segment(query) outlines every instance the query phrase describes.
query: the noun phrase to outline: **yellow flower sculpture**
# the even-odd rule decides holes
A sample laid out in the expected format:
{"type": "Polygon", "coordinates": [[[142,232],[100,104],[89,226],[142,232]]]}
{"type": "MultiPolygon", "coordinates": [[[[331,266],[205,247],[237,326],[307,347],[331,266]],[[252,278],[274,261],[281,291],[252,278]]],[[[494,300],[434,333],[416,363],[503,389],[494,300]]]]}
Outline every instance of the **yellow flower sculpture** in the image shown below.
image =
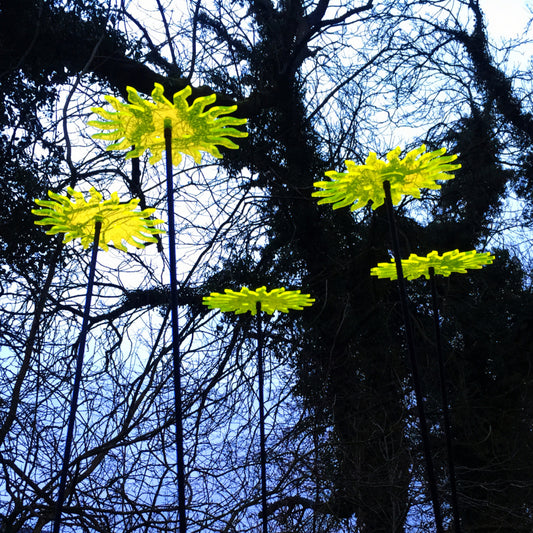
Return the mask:
{"type": "Polygon", "coordinates": [[[317,204],[333,203],[333,210],[351,205],[351,211],[362,208],[370,201],[374,210],[384,203],[385,197],[383,186],[383,181],[390,181],[392,203],[396,206],[404,195],[410,195],[420,199],[420,189],[424,188],[435,189],[440,189],[441,185],[435,181],[453,179],[455,175],[447,173],[458,169],[462,166],[451,162],[457,159],[456,155],[444,156],[445,148],[425,153],[427,146],[423,145],[405,154],[404,159],[400,159],[401,148],[397,147],[386,155],[387,161],[380,160],[374,152],[370,152],[363,166],[349,160],[346,161],[347,172],[326,171],[325,175],[331,180],[315,182],[314,186],[323,190],[313,192],[312,196],[321,198],[317,204]]]}
{"type": "Polygon", "coordinates": [[[205,107],[214,103],[216,99],[216,94],[197,98],[190,107],[186,99],[193,93],[190,85],[173,95],[173,104],[164,95],[164,87],[156,82],[151,101],[143,99],[134,88],[127,86],[129,105],[108,94],[105,98],[116,111],[109,111],[100,107],[92,108],[93,112],[101,116],[104,120],[90,120],[87,124],[107,131],[93,135],[94,138],[117,142],[108,146],[106,150],[117,150],[132,149],[126,154],[126,158],[138,157],[147,150],[151,152],[150,163],[154,164],[160,160],[165,149],[164,128],[169,125],[172,129],[172,155],[173,165],[179,165],[183,154],[190,156],[199,164],[202,157],[201,152],[207,152],[217,158],[222,158],[217,145],[232,149],[239,148],[229,137],[242,138],[249,134],[233,127],[245,124],[248,119],[231,117],[220,117],[234,112],[238,106],[214,106],[205,111],[205,107]]]}
{"type": "MultiPolygon", "coordinates": [[[[475,250],[464,252],[459,252],[459,250],[452,250],[439,255],[437,251],[430,252],[425,258],[412,253],[407,260],[402,260],[402,267],[405,278],[412,280],[424,275],[425,279],[430,279],[429,268],[433,266],[435,274],[439,274],[448,277],[452,272],[461,273],[466,273],[468,269],[480,269],[485,265],[493,263],[494,257],[489,252],[483,253],[479,253],[475,250]]],[[[397,279],[396,267],[394,257],[389,263],[380,263],[375,267],[371,269],[371,274],[380,278],[389,278],[393,280],[397,279]]]]}
{"type": "Polygon", "coordinates": [[[287,313],[291,309],[301,310],[304,307],[310,306],[316,301],[307,294],[301,294],[300,290],[292,291],[287,291],[283,288],[278,288],[268,292],[264,286],[254,290],[244,287],[238,292],[226,288],[224,294],[214,292],[203,299],[203,304],[208,306],[211,309],[219,309],[224,312],[233,312],[240,314],[250,311],[253,316],[257,311],[257,303],[261,303],[261,310],[269,314],[279,311],[287,313]]]}
{"type": "Polygon", "coordinates": [[[164,230],[153,227],[164,221],[148,218],[156,210],[151,208],[140,211],[136,210],[139,200],[134,199],[126,203],[121,203],[118,195],[115,191],[108,200],[104,200],[101,194],[94,188],[90,188],[90,198],[87,202],[82,193],[76,191],[69,187],[67,191],[72,198],[49,191],[50,200],[35,199],[35,203],[42,208],[32,210],[33,214],[44,218],[34,223],[38,225],[48,225],[52,227],[45,233],[52,235],[59,233],[65,233],[64,242],[69,242],[79,237],[84,248],[88,248],[94,240],[95,234],[95,223],[100,220],[101,226],[99,241],[99,246],[107,252],[109,241],[118,249],[126,251],[124,241],[137,248],[144,248],[143,242],[156,242],[154,235],[164,233],[164,230]]]}

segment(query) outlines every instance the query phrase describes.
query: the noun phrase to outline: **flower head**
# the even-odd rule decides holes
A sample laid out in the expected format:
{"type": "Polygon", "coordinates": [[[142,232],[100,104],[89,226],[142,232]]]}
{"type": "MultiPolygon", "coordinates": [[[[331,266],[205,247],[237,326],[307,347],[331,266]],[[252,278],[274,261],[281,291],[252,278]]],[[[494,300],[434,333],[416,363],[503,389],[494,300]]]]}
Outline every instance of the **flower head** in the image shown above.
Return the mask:
{"type": "Polygon", "coordinates": [[[372,210],[384,204],[385,196],[383,185],[384,180],[390,182],[392,203],[396,206],[404,195],[410,195],[420,199],[420,189],[424,188],[435,189],[440,189],[441,185],[436,183],[436,180],[449,180],[455,177],[447,172],[461,168],[461,164],[451,164],[457,157],[456,155],[444,156],[445,148],[425,153],[426,147],[423,145],[405,154],[404,160],[400,159],[401,148],[397,148],[389,152],[386,156],[387,161],[380,160],[374,152],[370,152],[363,166],[349,160],[346,161],[347,172],[326,171],[325,175],[331,180],[315,182],[314,186],[323,190],[313,192],[312,196],[321,198],[317,204],[333,203],[333,210],[350,205],[352,211],[363,207],[372,200],[372,210]]]}
{"type": "Polygon", "coordinates": [[[138,157],[148,149],[152,155],[149,160],[152,165],[161,160],[165,148],[164,129],[168,126],[172,128],[172,153],[173,165],[179,165],[183,154],[190,156],[199,164],[202,157],[201,152],[207,152],[217,158],[222,158],[217,145],[232,149],[239,148],[229,137],[243,138],[249,134],[233,127],[245,124],[248,120],[231,117],[220,117],[234,112],[238,106],[214,106],[205,111],[205,107],[215,102],[216,94],[197,98],[190,107],[186,99],[193,93],[190,85],[173,95],[173,104],[164,95],[164,87],[156,82],[151,101],[143,99],[133,87],[127,87],[129,104],[122,102],[110,95],[104,97],[116,111],[109,111],[100,107],[92,108],[93,112],[101,116],[105,120],[92,120],[87,124],[107,131],[93,135],[94,138],[115,142],[107,147],[107,150],[117,150],[132,149],[126,154],[126,158],[138,157]]]}
{"type": "Polygon", "coordinates": [[[84,248],[88,248],[94,240],[95,234],[95,225],[97,221],[101,222],[99,245],[103,250],[108,251],[108,242],[112,242],[116,248],[126,251],[123,241],[137,248],[144,248],[143,242],[156,242],[154,235],[164,233],[164,231],[153,226],[163,223],[163,221],[148,218],[156,210],[151,208],[140,211],[136,210],[139,200],[134,199],[126,203],[121,203],[118,195],[115,191],[108,200],[103,200],[102,196],[94,187],[90,189],[90,198],[87,202],[82,193],[75,191],[69,187],[66,191],[74,199],[49,191],[50,200],[35,199],[35,203],[42,208],[32,210],[33,214],[44,218],[34,223],[38,225],[48,225],[52,227],[45,233],[52,235],[59,233],[65,233],[64,242],[69,242],[79,237],[84,248]]]}
{"type": "MultiPolygon", "coordinates": [[[[430,276],[429,271],[430,266],[434,269],[434,274],[438,274],[448,277],[452,272],[461,273],[466,273],[468,269],[480,269],[485,265],[493,263],[494,257],[489,252],[483,253],[479,253],[475,250],[464,252],[459,252],[459,250],[452,250],[439,255],[437,251],[432,251],[425,257],[421,257],[415,254],[411,254],[408,260],[402,260],[402,267],[405,277],[411,280],[423,276],[428,280],[430,276]]],[[[395,259],[393,257],[389,263],[380,263],[375,267],[371,269],[371,274],[380,278],[384,278],[397,279],[397,275],[395,263],[395,259]]]]}
{"type": "Polygon", "coordinates": [[[309,294],[301,294],[300,290],[292,291],[287,291],[283,288],[278,288],[268,292],[264,286],[254,290],[244,287],[238,292],[229,289],[225,289],[225,293],[212,293],[203,299],[203,303],[211,309],[219,309],[224,312],[234,312],[238,314],[244,313],[250,311],[253,316],[257,311],[257,303],[261,305],[261,310],[269,314],[279,311],[287,313],[291,309],[301,310],[304,307],[311,306],[315,299],[311,298],[309,294]]]}

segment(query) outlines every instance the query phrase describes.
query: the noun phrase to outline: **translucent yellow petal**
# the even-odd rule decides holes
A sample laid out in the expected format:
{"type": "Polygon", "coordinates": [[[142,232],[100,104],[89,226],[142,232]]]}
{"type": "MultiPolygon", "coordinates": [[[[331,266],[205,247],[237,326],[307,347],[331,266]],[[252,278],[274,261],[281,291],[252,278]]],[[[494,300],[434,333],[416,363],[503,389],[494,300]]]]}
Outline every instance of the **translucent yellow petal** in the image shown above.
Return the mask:
{"type": "MultiPolygon", "coordinates": [[[[466,273],[468,269],[480,269],[482,266],[493,263],[494,257],[489,252],[483,253],[479,253],[475,250],[464,252],[459,252],[459,250],[453,250],[440,255],[437,251],[433,251],[424,257],[419,256],[415,254],[411,254],[408,259],[402,259],[402,268],[404,277],[411,280],[423,276],[427,279],[430,277],[429,270],[432,266],[435,275],[449,276],[452,273],[466,273]]],[[[384,278],[397,279],[396,267],[394,258],[392,258],[389,263],[380,263],[371,269],[371,274],[380,278],[384,278]]]]}
{"type": "Polygon", "coordinates": [[[92,108],[93,112],[106,120],[91,120],[87,124],[106,131],[92,135],[96,139],[120,141],[108,146],[107,150],[131,150],[125,157],[137,157],[146,151],[150,152],[149,163],[154,164],[162,159],[162,154],[165,149],[164,130],[167,125],[172,128],[172,165],[179,165],[183,155],[193,158],[196,163],[201,163],[203,153],[208,153],[217,158],[222,158],[218,145],[234,150],[239,146],[229,138],[243,138],[249,134],[234,127],[246,124],[247,119],[224,116],[234,112],[238,106],[212,106],[206,112],[205,108],[215,102],[216,98],[214,94],[197,98],[190,106],[186,99],[193,93],[190,85],[174,94],[172,103],[165,97],[163,86],[156,83],[151,95],[152,101],[142,98],[133,87],[127,87],[129,103],[124,103],[111,96],[105,96],[107,100],[116,111],[108,111],[101,107],[92,108]]]}
{"type": "Polygon", "coordinates": [[[257,303],[261,303],[261,310],[271,315],[276,311],[288,313],[290,309],[300,310],[313,304],[315,300],[308,294],[301,294],[300,290],[292,291],[287,291],[283,288],[272,289],[269,293],[264,286],[252,291],[246,287],[242,287],[240,291],[234,291],[226,288],[223,294],[214,292],[208,296],[203,298],[203,304],[207,306],[211,309],[219,309],[224,312],[234,312],[238,314],[244,313],[249,311],[254,316],[257,311],[257,303]]]}
{"type": "Polygon", "coordinates": [[[126,250],[125,242],[137,248],[143,248],[145,242],[154,242],[156,234],[164,233],[164,231],[155,227],[164,221],[149,218],[155,209],[136,210],[140,200],[134,199],[122,204],[118,193],[113,192],[108,200],[104,200],[101,194],[94,187],[89,190],[90,197],[87,202],[83,193],[73,190],[70,186],[67,190],[69,196],[65,196],[49,191],[48,195],[53,200],[34,200],[41,209],[33,209],[32,213],[43,218],[34,222],[38,225],[52,226],[46,233],[50,235],[64,233],[64,242],[69,242],[80,237],[82,247],[87,248],[94,242],[95,230],[95,225],[98,220],[101,224],[99,246],[107,252],[110,241],[117,249],[126,250]]]}
{"type": "Polygon", "coordinates": [[[445,148],[425,153],[426,147],[423,145],[408,152],[404,158],[400,160],[401,148],[397,147],[386,155],[387,161],[379,160],[374,152],[370,152],[364,165],[356,165],[353,161],[347,160],[346,164],[347,172],[326,171],[325,175],[331,180],[314,182],[314,186],[322,190],[313,192],[312,196],[321,198],[319,204],[332,203],[334,209],[351,205],[351,211],[364,207],[371,201],[373,210],[382,205],[385,199],[383,185],[384,181],[389,181],[391,189],[391,198],[394,205],[398,204],[404,196],[412,196],[420,199],[420,192],[422,188],[440,189],[441,185],[436,181],[453,179],[454,175],[448,173],[460,168],[461,164],[451,164],[457,159],[456,155],[444,156],[445,148]]]}

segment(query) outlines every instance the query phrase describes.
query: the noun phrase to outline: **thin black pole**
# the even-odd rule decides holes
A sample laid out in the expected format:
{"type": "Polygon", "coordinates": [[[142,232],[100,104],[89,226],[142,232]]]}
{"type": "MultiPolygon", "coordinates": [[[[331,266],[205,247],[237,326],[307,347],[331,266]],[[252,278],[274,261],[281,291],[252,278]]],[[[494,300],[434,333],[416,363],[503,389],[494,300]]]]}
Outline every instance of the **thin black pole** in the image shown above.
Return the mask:
{"type": "Polygon", "coordinates": [[[385,194],[385,202],[387,210],[394,254],[402,312],[404,319],[407,344],[410,361],[421,434],[426,466],[426,473],[430,491],[436,525],[437,533],[444,533],[440,506],[438,496],[437,486],[429,440],[429,434],[423,401],[423,397],[420,380],[411,323],[408,309],[407,296],[403,274],[397,228],[395,222],[389,181],[384,181],[383,186],[385,194]]]}
{"type": "Polygon", "coordinates": [[[178,509],[179,533],[186,533],[185,473],[184,466],[183,421],[181,391],[181,382],[180,355],[179,351],[180,339],[178,316],[177,264],[176,253],[174,198],[172,152],[172,128],[165,125],[164,132],[166,155],[166,175],[168,219],[169,253],[170,287],[171,318],[173,361],[176,436],[177,456],[178,509]]]}
{"type": "Polygon", "coordinates": [[[262,513],[262,532],[267,533],[267,496],[266,473],[266,446],[265,423],[264,394],[264,370],[263,347],[263,338],[262,321],[261,302],[256,302],[257,318],[258,344],[257,353],[258,375],[258,386],[260,436],[260,456],[261,478],[261,491],[262,513]]]}
{"type": "Polygon", "coordinates": [[[314,421],[315,427],[313,433],[313,440],[315,456],[314,474],[315,480],[315,501],[314,499],[315,507],[313,510],[312,527],[312,533],[317,533],[318,521],[318,515],[317,511],[320,498],[320,487],[319,464],[319,440],[318,409],[315,408],[314,413],[314,421]]]}
{"type": "Polygon", "coordinates": [[[101,227],[101,221],[95,221],[95,232],[89,272],[89,276],[84,308],[81,332],[79,339],[75,376],[72,394],[63,461],[58,492],[55,516],[54,520],[53,533],[59,533],[60,529],[62,512],[65,499],[66,485],[71,452],[75,421],[82,373],[82,369],[90,314],[90,309],[93,291],[101,227]]]}
{"type": "Polygon", "coordinates": [[[448,461],[448,467],[450,479],[451,499],[455,533],[461,533],[461,529],[458,500],[456,485],[455,467],[451,434],[451,428],[448,405],[448,398],[446,386],[446,378],[440,331],[438,303],[434,268],[430,266],[429,270],[432,298],[434,322],[435,336],[439,369],[439,373],[444,424],[448,461]]]}

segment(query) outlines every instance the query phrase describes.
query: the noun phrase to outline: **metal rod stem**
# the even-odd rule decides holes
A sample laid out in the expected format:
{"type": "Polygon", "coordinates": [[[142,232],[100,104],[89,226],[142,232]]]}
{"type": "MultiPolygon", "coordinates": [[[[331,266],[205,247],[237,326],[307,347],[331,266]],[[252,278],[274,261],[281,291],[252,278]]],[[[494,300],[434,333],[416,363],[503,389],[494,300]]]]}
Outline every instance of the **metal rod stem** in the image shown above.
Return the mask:
{"type": "Polygon", "coordinates": [[[448,467],[450,479],[451,499],[455,533],[461,533],[460,518],[457,491],[457,487],[451,433],[451,428],[448,405],[448,398],[446,386],[446,378],[444,360],[442,352],[437,294],[434,268],[430,266],[429,270],[433,309],[435,336],[439,369],[439,374],[444,424],[448,461],[448,467]]]}
{"type": "Polygon", "coordinates": [[[179,533],[186,533],[186,512],[184,458],[183,425],[181,382],[181,366],[179,349],[180,345],[180,337],[178,315],[177,265],[176,252],[176,244],[174,198],[172,150],[172,127],[165,127],[164,132],[166,155],[166,175],[168,219],[169,255],[170,287],[171,321],[172,337],[173,369],[175,414],[177,457],[178,509],[179,533]]]}
{"type": "Polygon", "coordinates": [[[82,369],[87,337],[91,303],[93,291],[97,258],[101,228],[101,221],[95,221],[95,231],[90,266],[88,283],[85,301],[81,331],[79,339],[74,382],[71,400],[70,409],[62,468],[60,478],[53,529],[53,533],[60,533],[61,518],[66,494],[66,487],[68,471],[70,460],[79,392],[82,374],[82,369]]]}
{"type": "Polygon", "coordinates": [[[429,434],[424,407],[423,396],[419,374],[414,341],[408,307],[407,296],[403,274],[397,228],[395,222],[389,181],[384,181],[383,185],[391,235],[396,267],[402,312],[404,319],[407,344],[410,361],[417,407],[426,467],[426,473],[432,502],[437,533],[444,533],[441,511],[438,496],[437,486],[433,462],[429,440],[429,434]]]}
{"type": "Polygon", "coordinates": [[[258,393],[259,403],[260,444],[261,489],[262,519],[262,532],[267,533],[267,500],[266,467],[266,446],[265,423],[264,392],[264,368],[263,347],[264,337],[263,339],[262,320],[261,303],[257,302],[256,306],[257,312],[257,321],[258,343],[257,356],[259,389],[258,393]]]}

